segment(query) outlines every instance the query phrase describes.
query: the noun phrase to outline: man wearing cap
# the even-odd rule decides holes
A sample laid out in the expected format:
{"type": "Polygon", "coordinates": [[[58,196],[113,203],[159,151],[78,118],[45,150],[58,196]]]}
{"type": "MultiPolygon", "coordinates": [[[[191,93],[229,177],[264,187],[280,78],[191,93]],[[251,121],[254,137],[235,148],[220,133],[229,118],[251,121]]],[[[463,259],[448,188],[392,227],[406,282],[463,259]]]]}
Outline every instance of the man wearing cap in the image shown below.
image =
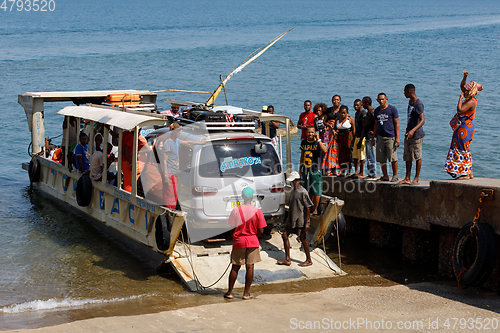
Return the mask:
{"type": "Polygon", "coordinates": [[[276,262],[277,264],[291,266],[289,234],[293,233],[298,235],[302,243],[306,256],[306,260],[303,262],[298,264],[298,266],[304,267],[312,265],[312,261],[310,255],[309,245],[306,238],[308,232],[310,227],[310,209],[313,205],[313,203],[309,197],[308,192],[299,184],[300,176],[298,172],[294,170],[286,180],[292,183],[292,189],[289,200],[289,206],[288,217],[285,224],[285,229],[282,235],[285,252],[285,260],[276,262]]]}
{"type": "Polygon", "coordinates": [[[233,248],[231,254],[231,258],[232,268],[229,275],[229,286],[228,291],[223,295],[227,299],[233,299],[232,291],[241,265],[246,265],[245,288],[242,298],[246,300],[254,297],[249,292],[250,287],[254,276],[254,263],[261,261],[259,249],[259,242],[258,238],[263,232],[263,228],[267,226],[264,216],[261,210],[252,205],[252,199],[255,192],[251,187],[245,187],[242,191],[243,205],[234,208],[231,213],[228,220],[228,224],[234,227],[233,236],[233,248]]]}

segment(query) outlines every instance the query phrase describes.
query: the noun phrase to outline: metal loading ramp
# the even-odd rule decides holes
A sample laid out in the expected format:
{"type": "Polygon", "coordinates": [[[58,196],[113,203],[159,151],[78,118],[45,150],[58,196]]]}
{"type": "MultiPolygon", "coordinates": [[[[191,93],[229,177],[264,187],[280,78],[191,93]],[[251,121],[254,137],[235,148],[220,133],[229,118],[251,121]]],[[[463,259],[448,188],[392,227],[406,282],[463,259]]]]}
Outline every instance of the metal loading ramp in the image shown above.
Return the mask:
{"type": "MultiPolygon", "coordinates": [[[[274,233],[270,235],[264,235],[260,238],[261,262],[255,264],[253,284],[281,283],[302,280],[325,278],[346,275],[319,247],[311,246],[311,258],[313,262],[313,266],[301,267],[296,264],[305,261],[305,255],[301,248],[301,244],[295,235],[290,236],[290,252],[292,264],[288,266],[276,265],[277,260],[283,260],[285,256],[281,234],[274,233]]],[[[178,241],[169,262],[192,292],[213,284],[224,274],[220,280],[208,289],[213,290],[224,290],[228,288],[228,279],[230,268],[224,273],[230,262],[230,255],[233,243],[229,241],[191,245],[178,241]]],[[[234,288],[244,288],[246,268],[242,265],[234,288]]]]}

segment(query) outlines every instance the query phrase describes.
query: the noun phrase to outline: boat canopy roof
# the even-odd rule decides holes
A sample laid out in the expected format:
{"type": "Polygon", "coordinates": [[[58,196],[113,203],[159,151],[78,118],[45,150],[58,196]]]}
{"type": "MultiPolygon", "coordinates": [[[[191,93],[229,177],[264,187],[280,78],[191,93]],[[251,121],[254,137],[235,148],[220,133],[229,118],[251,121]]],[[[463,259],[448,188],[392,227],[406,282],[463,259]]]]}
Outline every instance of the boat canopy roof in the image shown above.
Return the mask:
{"type": "Polygon", "coordinates": [[[166,125],[167,117],[153,114],[138,113],[123,111],[119,108],[111,107],[85,106],[67,106],[56,113],[66,116],[74,116],[74,117],[86,119],[101,123],[106,124],[127,130],[132,130],[136,127],[153,126],[155,125],[160,126],[166,125]]]}
{"type": "Polygon", "coordinates": [[[102,91],[67,91],[45,92],[27,92],[20,96],[24,96],[34,98],[40,98],[44,100],[44,102],[56,102],[71,101],[75,99],[82,98],[92,98],[105,97],[111,94],[128,94],[151,95],[156,96],[156,93],[145,90],[106,90],[102,91]]]}

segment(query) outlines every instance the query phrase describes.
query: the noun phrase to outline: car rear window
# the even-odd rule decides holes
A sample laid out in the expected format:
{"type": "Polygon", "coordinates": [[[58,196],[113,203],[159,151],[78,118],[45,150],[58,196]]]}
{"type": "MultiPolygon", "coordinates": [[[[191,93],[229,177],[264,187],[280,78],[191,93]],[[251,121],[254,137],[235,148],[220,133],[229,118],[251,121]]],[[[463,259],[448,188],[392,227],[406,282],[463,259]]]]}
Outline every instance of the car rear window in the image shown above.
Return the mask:
{"type": "Polygon", "coordinates": [[[216,144],[212,146],[207,146],[202,149],[200,157],[199,170],[200,177],[215,178],[241,176],[265,176],[278,174],[282,172],[282,167],[277,154],[273,146],[268,143],[263,143],[267,148],[267,152],[260,154],[255,153],[255,142],[251,143],[238,143],[226,141],[224,144],[216,144]]]}

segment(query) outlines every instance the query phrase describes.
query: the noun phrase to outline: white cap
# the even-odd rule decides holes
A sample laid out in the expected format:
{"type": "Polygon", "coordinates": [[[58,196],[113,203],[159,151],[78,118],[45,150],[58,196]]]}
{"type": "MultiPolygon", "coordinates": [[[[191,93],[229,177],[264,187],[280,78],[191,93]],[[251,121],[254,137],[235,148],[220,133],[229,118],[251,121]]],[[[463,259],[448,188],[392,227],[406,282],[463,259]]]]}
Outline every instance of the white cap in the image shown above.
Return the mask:
{"type": "Polygon", "coordinates": [[[297,171],[293,171],[293,173],[292,171],[288,177],[287,177],[286,181],[291,182],[294,180],[299,179],[300,179],[300,175],[297,171]]]}

